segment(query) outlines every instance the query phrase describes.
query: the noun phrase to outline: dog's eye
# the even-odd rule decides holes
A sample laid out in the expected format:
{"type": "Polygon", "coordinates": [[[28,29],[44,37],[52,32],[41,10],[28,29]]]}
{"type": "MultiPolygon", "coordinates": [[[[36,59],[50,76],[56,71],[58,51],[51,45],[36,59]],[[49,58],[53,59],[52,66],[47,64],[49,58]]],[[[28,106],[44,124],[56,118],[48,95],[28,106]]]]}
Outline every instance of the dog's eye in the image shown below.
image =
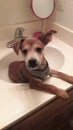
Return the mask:
{"type": "Polygon", "coordinates": [[[22,50],[23,54],[27,54],[28,50],[27,49],[23,49],[25,50],[22,50]]]}
{"type": "Polygon", "coordinates": [[[40,53],[42,50],[39,46],[37,49],[36,47],[36,51],[40,53]]]}

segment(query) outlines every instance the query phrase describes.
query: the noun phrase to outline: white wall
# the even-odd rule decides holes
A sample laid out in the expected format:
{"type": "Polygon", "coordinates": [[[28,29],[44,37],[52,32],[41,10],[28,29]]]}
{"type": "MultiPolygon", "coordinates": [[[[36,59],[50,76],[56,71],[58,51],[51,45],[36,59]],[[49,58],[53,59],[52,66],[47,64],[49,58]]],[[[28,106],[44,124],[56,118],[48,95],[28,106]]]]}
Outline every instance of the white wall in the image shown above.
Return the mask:
{"type": "MultiPolygon", "coordinates": [[[[23,23],[29,21],[35,20],[37,19],[33,14],[30,7],[31,3],[31,0],[0,0],[0,26],[5,25],[16,24],[23,23]]],[[[54,14],[51,18],[53,21],[58,23],[72,30],[73,30],[73,0],[55,0],[56,2],[56,8],[54,14]],[[62,3],[63,9],[60,8],[60,6],[62,3]]]]}
{"type": "Polygon", "coordinates": [[[26,36],[32,36],[34,32],[39,31],[41,31],[41,27],[42,27],[41,21],[37,21],[37,19],[34,15],[31,9],[31,0],[0,0],[0,41],[3,40],[1,41],[6,40],[10,40],[8,39],[12,40],[14,37],[15,31],[17,27],[21,27],[25,29],[26,30],[24,34],[26,36]]]}
{"type": "Polygon", "coordinates": [[[21,23],[28,21],[35,20],[36,18],[33,14],[30,7],[31,3],[31,0],[0,0],[0,26],[3,25],[8,25],[12,24],[21,23]]]}
{"type": "Polygon", "coordinates": [[[54,13],[51,19],[53,20],[51,21],[53,21],[64,26],[65,27],[73,31],[73,0],[56,0],[56,8],[54,13]]]}
{"type": "MultiPolygon", "coordinates": [[[[20,26],[24,27],[26,30],[26,35],[28,32],[28,35],[32,35],[33,33],[37,31],[41,31],[41,25],[42,27],[41,21],[36,22],[34,21],[38,19],[36,18],[31,10],[30,4],[31,6],[31,0],[0,0],[0,40],[2,40],[10,38],[10,39],[14,37],[14,33],[16,28],[20,26]],[[33,21],[35,22],[30,22],[33,21]]],[[[56,8],[53,15],[50,19],[53,21],[70,29],[73,31],[73,0],[55,0],[56,2],[56,8]],[[62,1],[63,9],[60,8],[60,4],[62,1]]]]}

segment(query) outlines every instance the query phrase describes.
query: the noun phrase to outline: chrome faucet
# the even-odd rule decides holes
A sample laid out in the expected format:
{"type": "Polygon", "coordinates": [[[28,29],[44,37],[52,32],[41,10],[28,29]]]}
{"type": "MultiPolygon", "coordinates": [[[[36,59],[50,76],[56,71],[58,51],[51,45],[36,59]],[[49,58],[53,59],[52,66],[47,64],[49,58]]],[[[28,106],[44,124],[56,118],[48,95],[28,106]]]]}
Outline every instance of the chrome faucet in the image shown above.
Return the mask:
{"type": "Polygon", "coordinates": [[[17,40],[18,41],[22,39],[26,39],[28,37],[24,36],[24,33],[25,29],[21,27],[17,27],[19,28],[16,28],[15,32],[14,39],[8,42],[7,45],[8,48],[12,48],[13,43],[17,40]]]}
{"type": "Polygon", "coordinates": [[[23,31],[24,33],[25,29],[21,27],[18,27],[15,31],[15,38],[23,38],[24,36],[23,35],[23,31]]]}

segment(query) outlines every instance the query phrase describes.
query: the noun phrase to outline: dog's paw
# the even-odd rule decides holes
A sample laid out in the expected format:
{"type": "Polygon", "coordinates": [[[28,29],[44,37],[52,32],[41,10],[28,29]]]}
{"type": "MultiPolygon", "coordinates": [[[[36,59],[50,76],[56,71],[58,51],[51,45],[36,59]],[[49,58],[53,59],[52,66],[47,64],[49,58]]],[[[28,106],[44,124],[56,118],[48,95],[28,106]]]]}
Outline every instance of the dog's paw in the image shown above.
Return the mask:
{"type": "Polygon", "coordinates": [[[63,89],[59,89],[58,93],[57,94],[60,98],[64,99],[68,99],[69,97],[68,93],[64,90],[63,89]]]}

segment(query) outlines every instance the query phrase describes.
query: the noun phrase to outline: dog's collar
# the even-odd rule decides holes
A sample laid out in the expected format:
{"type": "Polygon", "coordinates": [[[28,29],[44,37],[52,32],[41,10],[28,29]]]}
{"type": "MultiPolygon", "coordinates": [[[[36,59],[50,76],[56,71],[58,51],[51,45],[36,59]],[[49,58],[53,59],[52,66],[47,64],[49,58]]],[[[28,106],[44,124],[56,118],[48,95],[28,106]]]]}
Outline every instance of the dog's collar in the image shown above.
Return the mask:
{"type": "Polygon", "coordinates": [[[41,65],[40,68],[33,70],[32,70],[27,67],[26,68],[29,73],[36,78],[43,80],[46,79],[49,74],[50,68],[48,62],[46,60],[46,64],[41,65]]]}
{"type": "MultiPolygon", "coordinates": [[[[38,69],[34,70],[32,70],[27,67],[26,68],[29,73],[34,77],[41,80],[44,80],[48,77],[50,69],[48,62],[46,60],[46,64],[41,65],[38,69]]],[[[19,70],[19,76],[24,83],[28,83],[27,77],[24,77],[22,70],[21,72],[21,67],[19,70]]],[[[21,61],[21,64],[25,62],[23,61],[21,61]]]]}

